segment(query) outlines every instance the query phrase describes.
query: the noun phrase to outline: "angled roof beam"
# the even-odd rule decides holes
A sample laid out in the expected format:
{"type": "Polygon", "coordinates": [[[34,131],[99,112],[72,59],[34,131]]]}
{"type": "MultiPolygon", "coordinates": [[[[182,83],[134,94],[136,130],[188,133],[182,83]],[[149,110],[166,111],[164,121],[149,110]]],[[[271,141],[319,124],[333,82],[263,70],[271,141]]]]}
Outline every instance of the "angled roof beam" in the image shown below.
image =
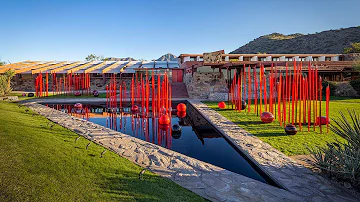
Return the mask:
{"type": "Polygon", "coordinates": [[[30,66],[38,65],[40,62],[33,62],[29,63],[25,63],[17,64],[13,66],[12,65],[12,69],[17,70],[30,66]]]}
{"type": "Polygon", "coordinates": [[[61,66],[67,63],[67,61],[63,62],[61,62],[51,65],[35,69],[31,71],[33,73],[31,74],[35,74],[38,73],[43,72],[51,68],[56,68],[61,66]]]}
{"type": "Polygon", "coordinates": [[[131,61],[129,62],[123,66],[120,70],[120,73],[122,73],[125,69],[126,68],[129,66],[130,66],[131,61]]]}
{"type": "Polygon", "coordinates": [[[51,73],[56,73],[65,69],[74,67],[80,64],[82,62],[73,62],[73,63],[59,67],[55,69],[51,70],[51,73]]]}
{"type": "Polygon", "coordinates": [[[0,67],[0,68],[7,67],[11,67],[23,64],[31,63],[35,63],[40,61],[23,61],[21,62],[12,63],[8,64],[5,64],[1,66],[0,67]]]}
{"type": "Polygon", "coordinates": [[[51,62],[47,62],[39,64],[35,64],[27,67],[16,70],[15,71],[17,74],[29,71],[33,69],[35,69],[43,67],[50,65],[54,63],[52,60],[51,62]]]}
{"type": "Polygon", "coordinates": [[[38,61],[23,61],[25,62],[20,62],[8,64],[2,65],[1,64],[0,69],[7,69],[5,70],[11,69],[16,70],[14,69],[19,69],[19,67],[29,66],[35,64],[33,63],[38,63],[38,61]]]}
{"type": "Polygon", "coordinates": [[[120,62],[116,62],[107,67],[102,70],[102,74],[104,74],[111,70],[112,69],[122,64],[120,62]]]}
{"type": "Polygon", "coordinates": [[[68,75],[70,73],[74,73],[79,70],[82,69],[86,68],[94,64],[93,62],[87,62],[89,63],[85,63],[76,67],[69,69],[67,71],[68,75]]]}
{"type": "Polygon", "coordinates": [[[94,70],[102,67],[108,64],[104,61],[105,62],[102,62],[85,70],[84,73],[91,73],[91,71],[95,71],[94,70]]]}

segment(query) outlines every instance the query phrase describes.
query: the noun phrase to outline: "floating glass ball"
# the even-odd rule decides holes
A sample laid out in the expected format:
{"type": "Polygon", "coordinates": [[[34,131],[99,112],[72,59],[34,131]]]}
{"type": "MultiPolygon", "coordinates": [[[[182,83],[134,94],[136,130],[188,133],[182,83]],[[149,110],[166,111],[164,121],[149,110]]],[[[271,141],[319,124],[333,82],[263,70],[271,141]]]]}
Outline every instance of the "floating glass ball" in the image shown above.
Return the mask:
{"type": "Polygon", "coordinates": [[[220,102],[219,101],[218,106],[220,109],[224,109],[226,106],[225,102],[220,102]]]}
{"type": "Polygon", "coordinates": [[[158,126],[160,130],[166,131],[167,130],[171,127],[170,126],[169,124],[159,124],[158,126]]]}
{"type": "Polygon", "coordinates": [[[76,96],[81,96],[81,92],[79,91],[77,91],[73,94],[76,96]]]}
{"type": "Polygon", "coordinates": [[[83,105],[80,103],[76,103],[75,105],[74,103],[74,108],[78,109],[82,109],[83,105]]]}
{"type": "Polygon", "coordinates": [[[268,112],[263,112],[262,114],[261,112],[260,119],[261,119],[263,123],[269,123],[273,122],[274,118],[274,115],[272,113],[268,112]]]}
{"type": "Polygon", "coordinates": [[[297,128],[293,125],[291,124],[287,124],[289,125],[286,125],[285,130],[286,134],[291,135],[295,135],[297,132],[297,128]]]}
{"type": "Polygon", "coordinates": [[[137,113],[139,109],[140,108],[136,105],[133,105],[131,108],[132,113],[137,113]]]}
{"type": "Polygon", "coordinates": [[[159,120],[159,124],[170,124],[170,117],[166,114],[161,116],[160,116],[159,120]]]}
{"type": "Polygon", "coordinates": [[[177,115],[179,118],[183,118],[186,117],[186,111],[179,111],[178,110],[177,115]]]}
{"type": "Polygon", "coordinates": [[[95,89],[92,93],[94,97],[98,97],[99,96],[99,92],[96,90],[95,89]]]}
{"type": "Polygon", "coordinates": [[[186,111],[186,105],[183,103],[181,103],[177,105],[177,110],[181,112],[186,111]]]}
{"type": "Polygon", "coordinates": [[[181,129],[182,129],[180,125],[176,124],[175,123],[172,127],[172,132],[175,133],[181,133],[181,129]]]}

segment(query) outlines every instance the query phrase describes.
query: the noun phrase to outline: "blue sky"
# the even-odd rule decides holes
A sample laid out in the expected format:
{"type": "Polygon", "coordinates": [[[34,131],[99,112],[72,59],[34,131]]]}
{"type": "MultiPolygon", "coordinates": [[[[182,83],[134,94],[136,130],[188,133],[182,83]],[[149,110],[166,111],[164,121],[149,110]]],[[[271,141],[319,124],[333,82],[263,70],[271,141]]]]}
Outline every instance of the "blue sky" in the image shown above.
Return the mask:
{"type": "Polygon", "coordinates": [[[303,0],[299,1],[261,0],[246,1],[236,0],[206,0],[202,1],[188,0],[161,0],[117,1],[105,0],[101,1],[89,0],[31,0],[0,0],[0,60],[14,62],[26,60],[82,60],[91,53],[108,57],[125,57],[129,56],[139,59],[155,59],[168,52],[178,55],[182,53],[201,53],[223,49],[227,53],[262,35],[277,32],[285,34],[298,33],[313,33],[325,30],[343,28],[360,25],[360,0],[303,0]]]}

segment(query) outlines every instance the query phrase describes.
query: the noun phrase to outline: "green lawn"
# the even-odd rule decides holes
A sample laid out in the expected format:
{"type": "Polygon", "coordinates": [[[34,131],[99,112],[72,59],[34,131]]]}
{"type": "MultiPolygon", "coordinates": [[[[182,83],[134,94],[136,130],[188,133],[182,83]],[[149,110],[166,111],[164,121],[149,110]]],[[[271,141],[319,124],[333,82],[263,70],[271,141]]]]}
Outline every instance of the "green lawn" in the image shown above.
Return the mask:
{"type": "Polygon", "coordinates": [[[75,143],[76,134],[56,124],[51,130],[47,125],[49,121],[45,118],[37,115],[33,116],[31,111],[25,112],[27,108],[14,103],[0,101],[0,201],[203,201],[204,199],[170,181],[147,171],[144,175],[144,180],[139,180],[138,175],[142,168],[108,150],[101,159],[100,154],[105,148],[92,144],[87,151],[85,147],[90,142],[82,137],[75,143]]]}
{"type": "MultiPolygon", "coordinates": [[[[320,134],[319,127],[315,132],[311,126],[310,132],[307,132],[307,128],[303,128],[303,132],[299,132],[293,136],[286,135],[284,131],[283,127],[279,126],[279,122],[275,120],[273,123],[267,124],[262,123],[259,117],[254,113],[254,109],[252,108],[249,114],[243,111],[239,113],[234,110],[228,109],[220,110],[217,106],[218,102],[205,102],[210,108],[214,109],[227,118],[252,134],[258,137],[263,141],[268,143],[275,148],[290,156],[292,155],[309,154],[307,147],[320,146],[324,146],[328,142],[332,142],[337,139],[344,141],[342,138],[332,133],[333,132],[326,133],[326,126],[322,128],[324,133],[320,134]]],[[[343,111],[346,116],[347,114],[347,109],[353,109],[360,112],[360,99],[340,99],[334,96],[334,100],[330,102],[330,117],[331,119],[339,117],[339,111],[343,111]]],[[[323,109],[325,109],[325,102],[323,102],[323,109]]],[[[323,116],[325,116],[325,111],[323,111],[323,116]]]]}

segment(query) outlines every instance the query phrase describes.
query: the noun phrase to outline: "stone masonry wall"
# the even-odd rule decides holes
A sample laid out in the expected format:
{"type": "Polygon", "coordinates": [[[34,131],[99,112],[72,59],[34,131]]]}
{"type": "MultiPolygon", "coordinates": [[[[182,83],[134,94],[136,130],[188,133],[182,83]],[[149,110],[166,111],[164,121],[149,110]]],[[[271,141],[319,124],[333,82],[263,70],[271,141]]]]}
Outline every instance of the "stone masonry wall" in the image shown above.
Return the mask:
{"type": "Polygon", "coordinates": [[[203,99],[208,99],[210,94],[213,93],[226,93],[229,91],[228,90],[226,82],[222,74],[220,77],[220,72],[194,72],[193,77],[192,74],[186,74],[184,77],[184,82],[186,85],[188,92],[190,98],[203,99]]]}
{"type": "MultiPolygon", "coordinates": [[[[21,79],[20,77],[18,82],[19,84],[18,86],[16,83],[16,82],[15,78],[12,79],[11,84],[13,90],[20,91],[35,91],[34,77],[33,79],[32,75],[23,75],[21,79]]],[[[110,79],[106,79],[105,85],[102,78],[92,78],[91,81],[91,90],[106,90],[106,84],[107,86],[110,82],[110,79]]],[[[121,81],[126,83],[127,88],[130,88],[131,80],[132,79],[122,79],[121,81]]],[[[50,78],[49,79],[49,91],[52,91],[52,82],[50,78]]],[[[118,79],[118,85],[120,85],[120,81],[118,79]]]]}

